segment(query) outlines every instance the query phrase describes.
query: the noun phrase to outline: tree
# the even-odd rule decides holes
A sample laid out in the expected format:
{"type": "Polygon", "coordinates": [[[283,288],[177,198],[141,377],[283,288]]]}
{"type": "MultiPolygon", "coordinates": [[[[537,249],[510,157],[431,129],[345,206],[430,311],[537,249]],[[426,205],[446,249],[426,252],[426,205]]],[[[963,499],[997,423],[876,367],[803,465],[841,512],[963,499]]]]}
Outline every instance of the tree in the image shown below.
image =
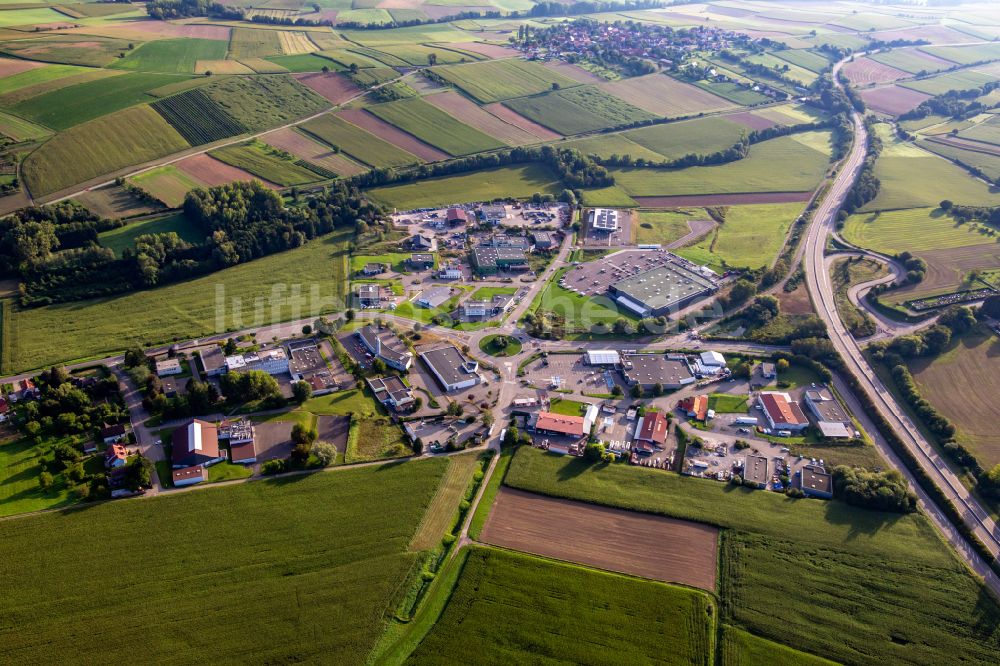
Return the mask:
{"type": "Polygon", "coordinates": [[[297,381],[292,384],[292,391],[294,400],[299,404],[303,403],[311,397],[312,393],[312,388],[306,381],[297,381]]]}
{"type": "Polygon", "coordinates": [[[631,397],[636,399],[642,397],[642,387],[638,384],[636,384],[631,387],[630,392],[631,397]]]}
{"type": "Polygon", "coordinates": [[[741,277],[734,285],[730,291],[728,298],[730,305],[739,305],[745,302],[756,293],[757,289],[755,284],[747,279],[741,277]]]}
{"type": "Polygon", "coordinates": [[[782,372],[789,370],[790,365],[789,360],[782,358],[776,362],[776,367],[777,371],[782,372]]]}
{"type": "Polygon", "coordinates": [[[131,347],[124,353],[123,365],[127,368],[132,368],[149,363],[142,347],[131,347]]]}
{"type": "Polygon", "coordinates": [[[139,454],[132,459],[128,464],[127,473],[125,483],[126,487],[133,491],[151,487],[152,483],[152,475],[153,463],[143,455],[139,454]]]}
{"type": "Polygon", "coordinates": [[[308,324],[307,324],[302,327],[302,333],[305,335],[310,335],[312,332],[312,326],[308,324]]]}
{"type": "Polygon", "coordinates": [[[324,64],[321,68],[322,73],[327,74],[331,71],[330,70],[329,66],[325,65],[324,64]]]}
{"type": "Polygon", "coordinates": [[[352,75],[356,75],[358,72],[359,67],[358,67],[357,63],[352,62],[349,66],[349,70],[352,75]]]}
{"type": "Polygon", "coordinates": [[[320,465],[324,467],[332,465],[336,460],[337,450],[332,444],[325,442],[316,442],[312,447],[311,452],[316,458],[320,465]]]}
{"type": "Polygon", "coordinates": [[[237,341],[233,338],[228,338],[224,346],[224,354],[227,356],[231,356],[236,354],[238,350],[237,341]]]}
{"type": "Polygon", "coordinates": [[[433,66],[437,64],[437,54],[435,53],[431,53],[427,55],[428,65],[433,66]]]}
{"type": "Polygon", "coordinates": [[[38,480],[40,488],[44,491],[46,491],[52,488],[54,481],[54,476],[49,472],[43,470],[39,475],[38,480]]]}
{"type": "Polygon", "coordinates": [[[291,441],[296,445],[307,445],[307,451],[315,441],[317,437],[317,433],[314,429],[307,428],[301,424],[295,424],[292,429],[291,434],[291,441]]]}
{"type": "Polygon", "coordinates": [[[447,414],[453,416],[461,416],[464,411],[462,404],[456,401],[449,402],[447,409],[447,414]]]}
{"type": "Polygon", "coordinates": [[[593,442],[587,444],[584,449],[584,458],[592,463],[602,461],[606,452],[604,444],[599,442],[593,442]]]}
{"type": "Polygon", "coordinates": [[[481,421],[484,427],[489,428],[494,424],[494,416],[492,412],[488,410],[483,410],[481,417],[481,421]]]}
{"type": "Polygon", "coordinates": [[[559,83],[557,82],[552,82],[551,87],[552,90],[555,91],[559,90],[561,87],[559,83]]]}
{"type": "Polygon", "coordinates": [[[941,201],[939,205],[942,210],[947,211],[951,210],[953,206],[953,201],[945,199],[941,201]]]}

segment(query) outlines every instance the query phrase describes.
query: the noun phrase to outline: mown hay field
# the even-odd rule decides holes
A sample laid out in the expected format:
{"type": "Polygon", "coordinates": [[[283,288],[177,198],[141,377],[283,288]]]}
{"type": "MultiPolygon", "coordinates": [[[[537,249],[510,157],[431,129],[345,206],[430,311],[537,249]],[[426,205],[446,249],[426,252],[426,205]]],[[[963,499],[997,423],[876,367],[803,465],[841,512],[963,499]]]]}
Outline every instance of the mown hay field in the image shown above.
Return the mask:
{"type": "Polygon", "coordinates": [[[745,267],[753,269],[768,266],[775,260],[784,243],[788,231],[794,221],[804,210],[803,203],[786,203],[782,204],[764,204],[733,206],[727,209],[724,223],[716,227],[714,231],[695,244],[678,250],[678,254],[698,263],[710,265],[716,268],[731,267],[745,267]]]}
{"type": "Polygon", "coordinates": [[[986,145],[973,141],[967,141],[961,138],[941,137],[936,137],[932,140],[918,140],[917,145],[924,149],[944,157],[978,169],[988,178],[996,182],[1000,177],[1000,145],[986,145]]]}
{"type": "MultiPolygon", "coordinates": [[[[53,64],[9,74],[0,78],[0,101],[6,105],[16,103],[20,99],[8,97],[12,92],[46,83],[48,83],[69,77],[88,73],[88,69],[71,65],[65,65],[53,64]]],[[[101,75],[114,75],[114,72],[106,72],[101,75]]]]}
{"type": "Polygon", "coordinates": [[[351,176],[366,172],[366,168],[348,158],[345,154],[333,151],[330,147],[310,137],[307,133],[299,131],[295,128],[284,128],[262,136],[261,140],[271,146],[285,151],[322,169],[335,173],[340,176],[351,176]]]}
{"type": "Polygon", "coordinates": [[[627,131],[623,135],[632,141],[662,156],[662,159],[676,159],[689,154],[708,154],[729,148],[737,142],[746,131],[745,127],[724,117],[712,117],[650,126],[627,131]]]}
{"type": "Polygon", "coordinates": [[[187,192],[203,186],[200,182],[194,179],[173,165],[164,165],[129,178],[129,182],[135,185],[169,208],[176,208],[182,205],[187,192]]]}
{"type": "Polygon", "coordinates": [[[330,106],[327,101],[289,75],[262,75],[250,77],[230,77],[200,89],[231,117],[249,129],[263,129],[287,123],[302,117],[317,113],[330,106]]]}
{"type": "Polygon", "coordinates": [[[339,232],[313,241],[301,247],[226,269],[198,279],[116,297],[64,304],[11,312],[11,329],[14,334],[10,359],[1,359],[6,372],[32,369],[75,358],[98,357],[116,353],[134,344],[146,346],[313,316],[343,310],[346,297],[348,272],[346,244],[351,234],[339,232]],[[260,309],[255,304],[255,299],[260,299],[260,309]]]}
{"type": "Polygon", "coordinates": [[[940,71],[955,66],[951,62],[931,55],[920,50],[914,49],[898,49],[871,54],[867,57],[874,61],[906,72],[912,75],[922,72],[931,73],[940,71]]]}
{"type": "Polygon", "coordinates": [[[613,133],[611,134],[600,134],[566,142],[565,147],[575,149],[586,155],[594,155],[604,159],[614,156],[622,157],[627,155],[635,159],[643,159],[658,163],[665,159],[663,155],[648,148],[630,139],[628,133],[613,133]]]}
{"type": "Polygon", "coordinates": [[[748,157],[736,162],[715,166],[693,167],[677,170],[632,168],[612,170],[618,185],[633,196],[802,191],[809,191],[818,185],[828,167],[828,132],[809,132],[770,140],[751,146],[748,157]]]}
{"type": "Polygon", "coordinates": [[[753,666],[766,663],[772,666],[833,666],[837,663],[759,637],[737,628],[723,625],[719,649],[721,666],[753,666]]]}
{"type": "Polygon", "coordinates": [[[186,149],[189,145],[159,114],[147,105],[139,105],[98,118],[71,128],[53,137],[26,158],[22,167],[25,183],[34,196],[45,195],[101,175],[129,166],[138,164],[186,149]]]}
{"type": "Polygon", "coordinates": [[[46,128],[14,115],[6,113],[0,112],[0,133],[17,141],[37,140],[50,136],[52,131],[46,128]]]}
{"type": "Polygon", "coordinates": [[[229,45],[229,56],[234,59],[238,59],[246,57],[259,57],[264,58],[283,54],[281,44],[280,31],[274,30],[236,27],[232,29],[229,45]]]}
{"type": "Polygon", "coordinates": [[[535,94],[551,90],[553,82],[565,87],[577,85],[575,81],[553,71],[538,63],[518,60],[503,60],[460,65],[435,67],[432,71],[482,103],[496,102],[522,96],[535,94]]]}
{"type": "Polygon", "coordinates": [[[884,513],[851,507],[838,501],[792,500],[780,495],[743,489],[729,490],[715,482],[633,467],[592,467],[581,461],[522,447],[516,454],[504,482],[524,490],[702,522],[728,528],[722,537],[721,566],[723,621],[777,643],[796,646],[843,663],[945,663],[960,653],[970,663],[990,664],[1000,643],[995,627],[1000,620],[1000,608],[948,549],[925,516],[884,513]],[[787,525],[801,526],[792,537],[787,525]]]}
{"type": "Polygon", "coordinates": [[[369,197],[392,208],[401,210],[448,205],[460,201],[489,201],[499,197],[527,198],[536,193],[557,195],[562,189],[561,182],[544,166],[537,164],[530,164],[479,171],[455,176],[449,176],[410,183],[379,187],[366,191],[369,197]]]}
{"type": "Polygon", "coordinates": [[[470,489],[474,473],[480,469],[480,455],[473,452],[448,457],[448,466],[433,498],[419,525],[409,546],[410,551],[417,552],[438,546],[445,535],[451,531],[458,515],[458,506],[470,489]]]}
{"type": "Polygon", "coordinates": [[[970,450],[984,468],[989,469],[1000,462],[1000,436],[996,428],[994,396],[1000,387],[1000,343],[995,336],[986,331],[972,333],[954,341],[944,353],[932,359],[913,359],[909,364],[922,396],[954,423],[958,430],[957,439],[970,450]]]}
{"type": "Polygon", "coordinates": [[[343,119],[331,114],[327,114],[302,124],[301,128],[312,135],[339,149],[354,158],[374,167],[384,167],[401,166],[421,162],[419,158],[343,119]]]}
{"type": "Polygon", "coordinates": [[[409,98],[369,107],[368,111],[385,121],[454,156],[466,155],[504,147],[505,143],[461,122],[454,117],[419,98],[409,98]]]}
{"type": "Polygon", "coordinates": [[[62,88],[33,97],[9,107],[16,114],[57,130],[63,130],[87,121],[150,100],[145,91],[179,80],[177,76],[151,73],[127,73],[122,75],[99,79],[62,88]]]}
{"type": "Polygon", "coordinates": [[[506,665],[530,653],[536,662],[589,663],[650,663],[662,660],[667,645],[672,663],[711,664],[716,615],[713,602],[702,592],[597,571],[506,551],[474,547],[468,550],[459,580],[440,618],[406,663],[412,664],[469,663],[506,665]],[[641,617],[641,627],[628,620],[641,617]]]}
{"type": "Polygon", "coordinates": [[[182,213],[176,213],[131,223],[119,228],[99,234],[98,241],[102,246],[112,249],[119,257],[126,248],[134,248],[135,240],[138,236],[146,234],[176,233],[184,240],[191,243],[203,242],[207,234],[193,223],[182,213]]]}
{"type": "Polygon", "coordinates": [[[482,55],[460,49],[446,48],[440,48],[432,46],[419,44],[409,44],[405,45],[395,45],[379,46],[378,51],[393,56],[412,66],[428,65],[430,56],[434,56],[436,64],[451,64],[463,62],[473,62],[485,59],[482,55]]]}
{"type": "Polygon", "coordinates": [[[993,60],[1000,59],[1000,44],[991,43],[987,44],[956,46],[922,46],[919,50],[930,54],[962,65],[966,65],[993,60]]]}
{"type": "Polygon", "coordinates": [[[276,662],[331,660],[340,663],[361,663],[377,640],[404,591],[405,583],[418,557],[405,549],[441,478],[447,461],[436,460],[250,483],[223,489],[206,489],[143,501],[107,503],[79,510],[8,521],[0,525],[0,570],[6,583],[0,609],[5,617],[19,619],[0,628],[0,659],[6,662],[46,662],[72,652],[80,662],[108,661],[121,651],[121,642],[106,639],[120,630],[123,616],[142,629],[143,640],[132,641],[128,652],[138,661],[262,660],[276,662]],[[115,592],[113,605],[107,599],[108,576],[92,575],[95,562],[120,562],[126,552],[129,564],[114,567],[115,592]],[[234,630],[207,631],[204,618],[211,616],[215,626],[234,630]]]}
{"type": "Polygon", "coordinates": [[[152,72],[179,73],[194,73],[197,60],[220,60],[225,58],[227,50],[227,42],[220,40],[196,39],[183,39],[161,40],[146,43],[133,50],[124,58],[113,64],[113,68],[152,72]]]}
{"type": "Polygon", "coordinates": [[[541,95],[519,98],[505,101],[505,105],[531,120],[563,135],[570,135],[603,129],[625,126],[638,122],[652,120],[655,116],[617,97],[612,96],[596,86],[587,85],[551,91],[541,95]]]}

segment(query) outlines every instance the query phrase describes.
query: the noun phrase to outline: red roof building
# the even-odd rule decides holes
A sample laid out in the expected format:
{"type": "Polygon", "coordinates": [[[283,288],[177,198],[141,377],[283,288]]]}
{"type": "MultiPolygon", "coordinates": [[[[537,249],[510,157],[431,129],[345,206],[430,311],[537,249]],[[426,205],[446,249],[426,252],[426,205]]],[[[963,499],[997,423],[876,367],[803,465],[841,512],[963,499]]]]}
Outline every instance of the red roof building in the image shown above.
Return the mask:
{"type": "Polygon", "coordinates": [[[661,412],[654,412],[645,415],[638,424],[634,436],[635,440],[650,442],[661,446],[665,443],[668,430],[669,423],[665,415],[661,412]]]}
{"type": "Polygon", "coordinates": [[[555,435],[560,435],[578,437],[583,437],[585,420],[582,416],[565,415],[548,412],[540,412],[534,430],[555,435]]]}
{"type": "Polygon", "coordinates": [[[172,473],[172,479],[174,487],[181,487],[207,481],[208,475],[206,468],[200,465],[193,466],[174,470],[172,473]]]}
{"type": "Polygon", "coordinates": [[[115,468],[124,466],[127,462],[127,449],[123,445],[115,443],[116,444],[111,444],[107,447],[105,457],[105,466],[108,468],[115,468]]]}
{"type": "Polygon", "coordinates": [[[468,213],[462,208],[453,207],[446,210],[446,221],[447,223],[456,225],[468,222],[468,213]]]}
{"type": "Polygon", "coordinates": [[[706,394],[687,398],[679,402],[679,408],[684,411],[691,418],[701,421],[706,421],[708,414],[708,409],[709,399],[706,394]]]}
{"type": "Polygon", "coordinates": [[[223,459],[219,449],[217,427],[212,423],[196,419],[192,420],[176,429],[172,435],[172,463],[174,468],[186,467],[202,464],[210,465],[223,459]]]}
{"type": "Polygon", "coordinates": [[[805,429],[809,424],[807,419],[797,402],[791,400],[789,395],[785,393],[767,392],[761,392],[759,398],[759,403],[763,408],[765,416],[773,429],[797,431],[805,429]]]}

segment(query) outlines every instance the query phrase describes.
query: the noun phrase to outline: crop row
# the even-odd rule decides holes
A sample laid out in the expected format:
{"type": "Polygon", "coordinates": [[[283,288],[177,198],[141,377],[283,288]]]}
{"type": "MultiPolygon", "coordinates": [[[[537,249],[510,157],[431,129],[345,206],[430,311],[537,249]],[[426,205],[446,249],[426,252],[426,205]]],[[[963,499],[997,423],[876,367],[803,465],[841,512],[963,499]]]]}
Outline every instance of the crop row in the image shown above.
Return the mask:
{"type": "Polygon", "coordinates": [[[233,118],[217,105],[201,90],[195,89],[152,103],[153,108],[185,138],[191,145],[198,145],[237,135],[247,131],[246,127],[233,118]]]}

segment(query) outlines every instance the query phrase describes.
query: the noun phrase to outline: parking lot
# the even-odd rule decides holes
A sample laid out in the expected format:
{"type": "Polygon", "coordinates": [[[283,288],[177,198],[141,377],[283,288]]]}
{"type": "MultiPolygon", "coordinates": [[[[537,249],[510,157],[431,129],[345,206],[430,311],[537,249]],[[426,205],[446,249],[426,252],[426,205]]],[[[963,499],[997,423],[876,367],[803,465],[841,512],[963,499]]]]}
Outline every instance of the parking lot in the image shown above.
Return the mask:
{"type": "Polygon", "coordinates": [[[273,459],[287,459],[293,447],[291,440],[291,431],[294,424],[288,421],[268,421],[254,425],[255,437],[255,443],[258,463],[273,459]]]}
{"type": "Polygon", "coordinates": [[[618,371],[595,366],[586,365],[580,353],[571,354],[550,354],[546,357],[531,362],[525,369],[524,379],[532,386],[541,389],[564,389],[580,393],[609,394],[615,384],[621,386],[625,395],[629,389],[618,371]],[[609,387],[608,378],[612,383],[609,387]]]}
{"type": "Polygon", "coordinates": [[[627,250],[611,254],[596,261],[579,264],[565,274],[560,282],[561,286],[586,296],[605,295],[612,284],[641,273],[669,264],[677,258],[673,254],[660,250],[627,250]]]}

